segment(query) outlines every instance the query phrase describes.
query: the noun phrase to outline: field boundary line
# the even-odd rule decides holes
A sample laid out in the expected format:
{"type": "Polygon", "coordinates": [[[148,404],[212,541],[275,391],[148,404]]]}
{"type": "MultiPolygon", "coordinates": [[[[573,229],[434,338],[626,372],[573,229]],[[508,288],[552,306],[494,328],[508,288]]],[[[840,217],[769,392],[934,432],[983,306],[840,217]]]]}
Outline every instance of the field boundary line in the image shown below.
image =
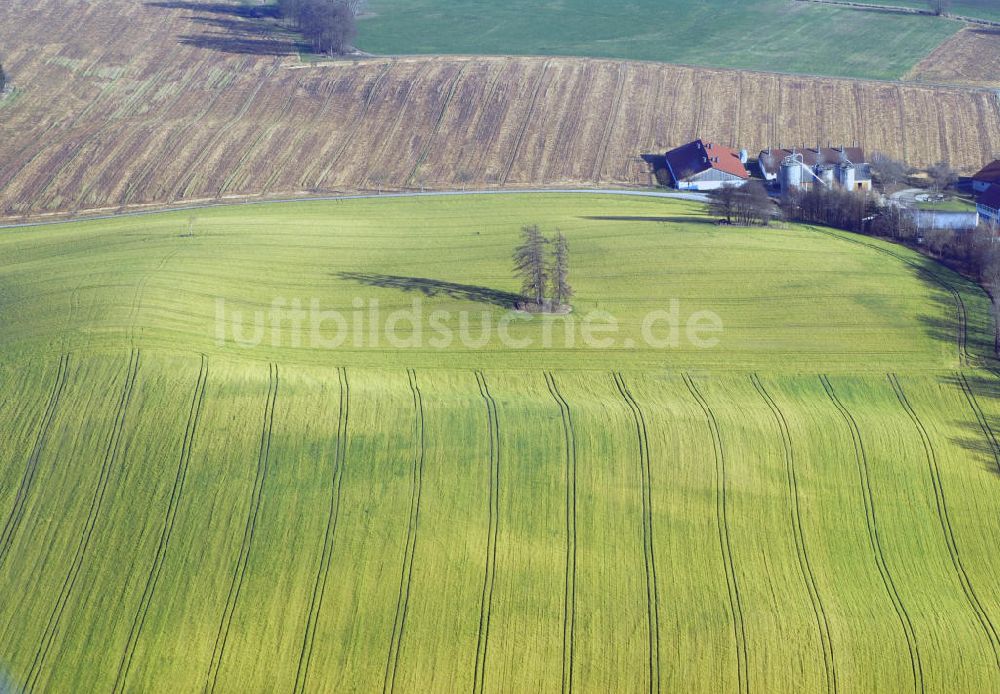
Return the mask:
{"type": "Polygon", "coordinates": [[[10,512],[0,535],[0,567],[7,557],[26,509],[27,498],[33,487],[39,459],[44,448],[68,377],[70,355],[66,353],[61,355],[52,390],[41,419],[34,444],[26,462],[24,472],[10,512]]]}
{"type": "Polygon", "coordinates": [[[576,480],[577,468],[575,431],[573,427],[571,412],[568,404],[558,389],[552,372],[545,371],[544,375],[549,391],[559,408],[563,427],[566,462],[566,513],[567,535],[564,600],[563,639],[562,694],[569,694],[573,687],[573,659],[575,628],[576,584],[576,480]]]}
{"type": "Polygon", "coordinates": [[[127,415],[139,367],[140,357],[139,349],[131,349],[128,366],[102,462],[98,479],[79,541],[60,591],[46,624],[26,677],[25,692],[33,692],[38,686],[42,671],[60,627],[61,620],[81,572],[100,513],[111,474],[119,457],[127,415]]]}
{"type": "Polygon", "coordinates": [[[964,393],[966,399],[971,408],[991,450],[995,462],[997,466],[997,472],[1000,473],[1000,444],[986,416],[981,407],[975,394],[964,373],[960,371],[956,373],[956,379],[964,393]]]}
{"type": "Polygon", "coordinates": [[[223,660],[229,632],[235,613],[248,567],[260,506],[269,466],[270,450],[274,424],[274,413],[279,383],[278,368],[277,364],[271,363],[269,367],[269,386],[263,419],[255,478],[240,550],[216,638],[204,688],[205,693],[214,692],[223,660]]]}
{"type": "Polygon", "coordinates": [[[958,578],[969,605],[972,609],[990,644],[998,669],[1000,669],[1000,637],[982,604],[963,564],[947,506],[942,478],[936,452],[928,431],[907,396],[895,373],[889,373],[888,379],[900,404],[910,418],[918,432],[924,451],[933,488],[937,514],[953,568],[958,578]]]}
{"type": "Polygon", "coordinates": [[[124,653],[120,661],[113,690],[116,694],[125,690],[133,659],[166,558],[180,502],[183,495],[186,478],[203,406],[208,374],[207,358],[203,353],[186,424],[176,476],[173,484],[156,551],[138,608],[132,622],[124,653]]]}
{"type": "Polygon", "coordinates": [[[652,515],[651,480],[648,435],[645,417],[639,405],[628,388],[620,371],[611,373],[618,391],[629,410],[634,422],[639,449],[639,460],[641,487],[643,540],[647,602],[648,655],[649,665],[649,692],[659,692],[661,687],[659,606],[658,587],[656,575],[653,521],[652,515]]]}
{"type": "Polygon", "coordinates": [[[715,456],[716,488],[716,519],[723,562],[726,570],[727,586],[731,612],[733,617],[737,656],[737,666],[738,686],[741,693],[748,694],[750,690],[748,652],[745,621],[732,551],[727,509],[725,453],[721,434],[715,414],[689,374],[684,373],[682,378],[689,391],[705,415],[712,439],[715,456]]]}
{"type": "Polygon", "coordinates": [[[820,644],[823,654],[825,676],[828,692],[836,692],[838,688],[835,657],[828,617],[808,554],[802,520],[799,490],[795,465],[794,450],[788,423],[783,411],[761,382],[758,374],[754,373],[749,377],[755,389],[768,406],[778,425],[782,441],[789,495],[791,500],[790,513],[790,520],[794,536],[800,571],[808,592],[820,637],[820,644]]]}
{"type": "Polygon", "coordinates": [[[410,592],[419,518],[426,445],[423,403],[415,371],[407,368],[408,380],[413,400],[414,418],[415,449],[411,477],[411,497],[406,542],[402,564],[399,590],[393,627],[383,684],[383,693],[387,694],[394,691],[409,604],[410,592]]]}
{"type": "Polygon", "coordinates": [[[349,418],[350,390],[346,367],[338,367],[339,385],[339,406],[337,439],[329,509],[322,551],[310,600],[310,605],[296,672],[294,692],[299,693],[305,691],[308,678],[318,621],[321,614],[333,553],[339,514],[343,471],[346,461],[346,453],[349,418]]]}
{"type": "Polygon", "coordinates": [[[489,390],[485,375],[482,371],[475,371],[476,379],[487,410],[490,445],[489,508],[486,562],[480,608],[480,615],[473,689],[474,694],[482,694],[485,684],[490,624],[496,572],[496,559],[498,536],[500,507],[499,503],[501,454],[500,445],[500,425],[495,401],[489,390]]]}
{"type": "Polygon", "coordinates": [[[884,586],[903,629],[908,648],[915,692],[925,692],[922,663],[919,651],[919,646],[911,619],[895,584],[882,548],[874,502],[874,496],[871,484],[867,454],[858,424],[853,415],[840,399],[826,375],[820,375],[819,379],[828,397],[840,414],[850,430],[855,452],[870,544],[873,557],[880,574],[884,586]]]}
{"type": "Polygon", "coordinates": [[[518,130],[517,136],[511,151],[511,155],[498,182],[500,186],[505,186],[510,173],[518,157],[521,146],[532,120],[538,96],[541,91],[549,67],[551,63],[551,59],[544,62],[536,85],[530,100],[523,124],[518,130]]]}

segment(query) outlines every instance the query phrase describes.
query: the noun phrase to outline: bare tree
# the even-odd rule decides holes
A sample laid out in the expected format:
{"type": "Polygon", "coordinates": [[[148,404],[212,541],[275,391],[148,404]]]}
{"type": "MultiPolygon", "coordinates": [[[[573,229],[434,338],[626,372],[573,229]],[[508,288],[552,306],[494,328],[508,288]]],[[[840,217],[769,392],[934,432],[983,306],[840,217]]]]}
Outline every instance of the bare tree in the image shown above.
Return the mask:
{"type": "Polygon", "coordinates": [[[551,270],[551,291],[553,303],[558,307],[566,305],[573,295],[573,290],[568,281],[568,247],[566,238],[562,232],[557,232],[554,241],[553,260],[551,270]]]}
{"type": "Polygon", "coordinates": [[[928,0],[928,4],[930,9],[935,15],[940,16],[946,15],[950,11],[952,4],[951,0],[928,0]]]}
{"type": "Polygon", "coordinates": [[[733,218],[736,223],[745,226],[768,226],[775,210],[765,187],[759,180],[751,180],[733,190],[733,218]]]}
{"type": "Polygon", "coordinates": [[[947,161],[941,161],[929,167],[926,171],[930,179],[932,187],[937,191],[940,192],[945,190],[957,182],[958,177],[955,171],[947,161]]]}
{"type": "Polygon", "coordinates": [[[517,246],[513,255],[515,275],[522,280],[522,293],[533,301],[538,307],[544,306],[545,294],[548,282],[548,271],[546,259],[546,247],[549,242],[542,234],[537,225],[531,225],[522,227],[521,243],[517,246]]]}
{"type": "Polygon", "coordinates": [[[724,219],[729,223],[733,223],[733,218],[736,212],[736,202],[737,188],[733,186],[724,186],[709,192],[709,210],[712,215],[724,219]]]}
{"type": "Polygon", "coordinates": [[[904,183],[911,168],[903,162],[892,158],[882,153],[875,153],[870,166],[875,179],[881,187],[883,191],[888,188],[893,188],[904,183]]]}

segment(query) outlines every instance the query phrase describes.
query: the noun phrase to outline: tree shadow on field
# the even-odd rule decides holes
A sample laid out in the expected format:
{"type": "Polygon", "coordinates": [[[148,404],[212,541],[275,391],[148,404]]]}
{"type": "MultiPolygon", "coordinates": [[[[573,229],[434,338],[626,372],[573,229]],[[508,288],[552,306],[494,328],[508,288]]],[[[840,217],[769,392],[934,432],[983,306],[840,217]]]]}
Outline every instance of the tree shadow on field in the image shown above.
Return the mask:
{"type": "Polygon", "coordinates": [[[992,404],[991,411],[996,411],[995,403],[1000,401],[1000,379],[994,376],[977,375],[964,373],[959,375],[943,377],[944,382],[960,392],[960,396],[966,404],[965,408],[954,414],[955,422],[961,433],[952,437],[951,441],[972,454],[975,459],[987,471],[1000,478],[1000,418],[983,409],[983,403],[992,404]]]}
{"type": "Polygon", "coordinates": [[[230,5],[213,2],[199,2],[188,0],[163,0],[155,2],[147,2],[145,6],[159,9],[188,10],[196,14],[186,16],[192,23],[206,27],[205,32],[180,36],[177,41],[183,45],[229,53],[268,56],[294,55],[302,46],[278,23],[279,15],[276,5],[230,5]]]}
{"type": "Polygon", "coordinates": [[[147,6],[165,9],[176,9],[213,14],[234,16],[246,19],[275,18],[279,16],[277,6],[273,4],[265,5],[241,5],[211,2],[199,2],[195,0],[160,0],[155,2],[146,2],[147,6]]]}
{"type": "Polygon", "coordinates": [[[518,302],[524,301],[524,297],[518,294],[480,286],[462,284],[433,279],[372,273],[340,272],[334,274],[341,279],[369,286],[412,292],[418,292],[428,297],[443,296],[456,299],[492,304],[509,309],[515,308],[518,302]]]}

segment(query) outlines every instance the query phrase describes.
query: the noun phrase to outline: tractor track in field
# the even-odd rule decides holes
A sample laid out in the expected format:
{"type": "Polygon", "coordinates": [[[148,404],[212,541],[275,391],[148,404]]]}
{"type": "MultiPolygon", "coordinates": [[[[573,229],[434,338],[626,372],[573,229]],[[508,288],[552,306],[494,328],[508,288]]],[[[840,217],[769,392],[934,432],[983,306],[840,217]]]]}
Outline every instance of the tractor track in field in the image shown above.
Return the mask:
{"type": "Polygon", "coordinates": [[[956,372],[956,379],[966,399],[976,418],[977,422],[985,437],[992,453],[997,468],[996,472],[1000,474],[1000,444],[986,416],[981,407],[975,394],[964,373],[956,372]]]}
{"type": "Polygon", "coordinates": [[[426,143],[422,146],[420,151],[415,160],[415,163],[404,183],[404,187],[410,187],[419,169],[425,160],[434,142],[437,138],[447,110],[452,101],[458,85],[470,63],[466,62],[460,68],[449,86],[447,94],[440,109],[433,128],[427,137],[426,143]]]}
{"type": "Polygon", "coordinates": [[[596,183],[600,182],[611,139],[614,131],[614,126],[618,119],[625,86],[627,79],[625,73],[626,67],[624,63],[619,63],[617,71],[617,79],[614,98],[610,108],[607,122],[600,141],[599,151],[591,179],[596,183]]]}
{"type": "Polygon", "coordinates": [[[0,565],[1,567],[8,554],[26,509],[27,498],[33,486],[40,456],[45,446],[68,376],[69,363],[70,357],[68,353],[61,355],[52,391],[41,420],[36,438],[25,465],[25,470],[16,494],[13,505],[0,535],[0,565]]]}
{"type": "Polygon", "coordinates": [[[409,603],[413,563],[419,519],[426,442],[422,396],[417,382],[415,370],[408,368],[407,373],[413,399],[414,416],[415,449],[411,480],[411,499],[406,543],[401,572],[400,584],[392,633],[383,684],[383,693],[387,694],[395,690],[396,678],[409,603]]]}
{"type": "MultiPolygon", "coordinates": [[[[378,166],[386,154],[393,137],[400,128],[405,110],[413,92],[414,85],[426,79],[426,73],[430,72],[431,63],[426,63],[417,68],[412,78],[406,81],[406,85],[398,104],[398,109],[391,123],[383,135],[376,154],[368,159],[369,167],[373,165],[378,166]]],[[[372,170],[368,168],[362,178],[362,186],[370,187],[372,170]]],[[[376,184],[381,185],[381,180],[376,184]]]]}
{"type": "Polygon", "coordinates": [[[229,633],[247,571],[264,487],[268,472],[271,442],[274,426],[274,413],[279,384],[278,367],[273,362],[269,367],[269,386],[263,419],[256,472],[239,556],[234,571],[222,617],[220,622],[204,687],[206,693],[214,692],[223,660],[229,633]]]}
{"type": "Polygon", "coordinates": [[[558,389],[553,374],[546,371],[544,375],[550,393],[559,407],[563,427],[566,457],[566,512],[567,534],[563,634],[562,693],[567,694],[573,689],[573,659],[575,628],[576,584],[576,505],[576,440],[570,408],[558,389]]]}
{"type": "Polygon", "coordinates": [[[110,477],[118,460],[128,411],[131,401],[140,361],[140,351],[132,348],[125,378],[95,489],[77,547],[55,603],[48,619],[25,680],[25,692],[32,692],[38,687],[42,671],[59,629],[61,620],[81,572],[100,513],[110,477]]]}
{"type": "Polygon", "coordinates": [[[618,391],[630,411],[634,421],[639,449],[639,454],[643,523],[643,546],[646,575],[648,644],[649,654],[649,692],[658,692],[660,688],[660,642],[659,601],[657,588],[651,491],[652,487],[648,435],[645,417],[639,405],[628,388],[620,372],[613,372],[612,375],[618,391]]]}
{"type": "MultiPolygon", "coordinates": [[[[341,158],[349,147],[355,141],[356,137],[365,121],[377,94],[386,76],[396,64],[396,60],[392,60],[386,64],[372,82],[359,112],[352,123],[348,132],[345,136],[342,143],[336,150],[335,154],[328,159],[328,164],[313,181],[311,188],[319,188],[331,171],[339,162],[341,158]]],[[[306,186],[306,180],[313,170],[311,170],[300,179],[301,184],[306,186]]]]}
{"type": "Polygon", "coordinates": [[[791,500],[790,518],[800,570],[811,601],[823,652],[824,668],[828,692],[836,692],[838,687],[835,657],[828,616],[819,591],[818,583],[809,558],[802,519],[794,453],[788,423],[783,411],[764,386],[758,375],[754,372],[750,377],[751,382],[772,413],[781,433],[789,495],[791,500]]]}
{"type": "Polygon", "coordinates": [[[925,692],[925,685],[919,647],[912,621],[899,593],[891,574],[881,544],[874,504],[874,497],[869,474],[868,460],[859,426],[853,415],[840,400],[826,375],[820,375],[820,380],[826,394],[845,421],[851,433],[859,475],[861,491],[865,510],[866,522],[872,554],[888,596],[893,605],[903,630],[909,653],[914,690],[920,693],[925,692]]]}
{"type": "Polygon", "coordinates": [[[903,255],[871,243],[836,232],[812,226],[807,227],[812,230],[843,241],[863,246],[875,251],[894,258],[914,268],[919,276],[940,287],[950,294],[955,302],[958,326],[956,339],[957,343],[960,367],[970,365],[970,357],[968,351],[968,313],[960,291],[939,276],[931,269],[903,255]]]}
{"type": "Polygon", "coordinates": [[[157,548],[141,599],[132,623],[124,652],[120,661],[113,689],[114,694],[125,691],[127,682],[136,648],[139,641],[169,548],[179,504],[183,495],[186,478],[203,406],[208,374],[207,358],[202,355],[183,440],[177,471],[171,492],[157,548]]]}
{"type": "Polygon", "coordinates": [[[726,570],[727,586],[731,612],[733,617],[737,656],[737,671],[739,691],[743,694],[747,694],[750,689],[747,638],[745,620],[732,551],[727,509],[726,486],[726,465],[724,448],[717,420],[712,409],[697,387],[690,375],[684,374],[683,379],[689,391],[700,407],[705,415],[712,439],[715,456],[717,485],[716,498],[716,517],[723,562],[726,570]]]}
{"type": "Polygon", "coordinates": [[[496,571],[496,559],[500,508],[499,503],[501,454],[500,443],[500,425],[495,401],[489,390],[485,375],[480,371],[476,371],[476,377],[480,392],[487,409],[490,441],[489,521],[486,562],[480,608],[479,630],[473,688],[473,694],[481,694],[485,687],[486,669],[489,641],[489,635],[496,571]]]}
{"type": "Polygon", "coordinates": [[[132,346],[136,348],[136,333],[138,317],[143,305],[146,287],[148,282],[151,277],[159,272],[166,264],[170,260],[180,252],[182,248],[177,248],[164,255],[154,269],[144,274],[143,275],[136,287],[130,309],[129,320],[129,341],[132,346]]]}
{"type": "Polygon", "coordinates": [[[529,126],[531,124],[539,94],[541,92],[551,61],[552,60],[546,60],[543,65],[537,82],[531,96],[523,123],[520,126],[514,143],[511,149],[511,155],[504,168],[498,182],[501,187],[506,185],[507,180],[520,152],[522,144],[529,126]]]}
{"type": "Polygon", "coordinates": [[[294,687],[296,693],[305,691],[313,652],[318,619],[321,613],[330,569],[339,514],[343,469],[345,465],[349,419],[350,389],[346,367],[339,367],[338,372],[340,386],[337,440],[329,510],[322,551],[312,592],[306,626],[298,662],[294,687]]]}
{"type": "Polygon", "coordinates": [[[895,374],[889,373],[888,379],[901,405],[908,415],[918,432],[925,454],[935,496],[936,510],[951,562],[970,607],[973,611],[990,645],[998,668],[1000,667],[1000,638],[994,625],[990,619],[977,594],[963,563],[948,511],[937,455],[927,430],[919,416],[908,399],[903,388],[895,374]]]}
{"type": "Polygon", "coordinates": [[[260,78],[248,97],[237,112],[222,125],[218,128],[216,133],[201,148],[195,159],[187,168],[191,173],[174,189],[174,197],[187,197],[205,160],[226,135],[230,134],[233,126],[239,124],[241,120],[248,112],[251,106],[262,89],[268,78],[272,77],[280,68],[276,63],[260,78]]]}

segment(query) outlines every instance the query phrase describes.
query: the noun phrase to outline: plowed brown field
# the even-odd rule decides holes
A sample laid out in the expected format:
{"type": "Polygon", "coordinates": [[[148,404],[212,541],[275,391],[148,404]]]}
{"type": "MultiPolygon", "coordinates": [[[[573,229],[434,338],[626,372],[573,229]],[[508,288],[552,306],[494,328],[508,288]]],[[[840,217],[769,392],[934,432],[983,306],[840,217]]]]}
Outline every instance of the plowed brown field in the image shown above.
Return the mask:
{"type": "Polygon", "coordinates": [[[958,33],[939,47],[913,69],[909,76],[915,80],[933,82],[942,82],[989,87],[1000,87],[1000,28],[969,27],[958,33]]]}
{"type": "Polygon", "coordinates": [[[921,166],[944,158],[966,171],[975,169],[1000,148],[1000,101],[993,91],[690,68],[658,64],[558,58],[378,58],[303,66],[286,37],[263,32],[266,26],[235,4],[186,2],[148,4],[118,0],[8,0],[0,13],[0,47],[15,92],[0,102],[0,215],[16,215],[101,209],[246,195],[283,195],[311,192],[505,186],[607,185],[644,186],[652,181],[650,166],[641,158],[697,136],[753,149],[772,144],[861,143],[921,166]]]}

